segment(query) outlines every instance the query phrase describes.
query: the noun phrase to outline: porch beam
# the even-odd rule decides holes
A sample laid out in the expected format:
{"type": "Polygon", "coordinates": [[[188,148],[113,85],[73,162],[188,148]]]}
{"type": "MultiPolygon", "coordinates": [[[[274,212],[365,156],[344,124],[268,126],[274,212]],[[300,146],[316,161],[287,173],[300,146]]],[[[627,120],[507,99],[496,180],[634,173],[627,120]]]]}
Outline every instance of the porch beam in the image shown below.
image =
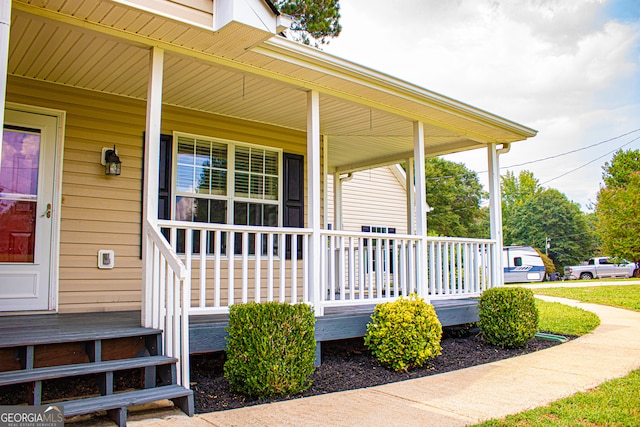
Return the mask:
{"type": "Polygon", "coordinates": [[[424,124],[421,122],[414,122],[414,150],[415,178],[415,200],[416,212],[415,225],[416,235],[422,237],[418,245],[416,265],[417,269],[417,274],[418,294],[428,301],[428,281],[426,265],[427,261],[426,257],[427,239],[427,225],[426,216],[427,212],[426,193],[425,166],[425,143],[424,124]]]}
{"type": "Polygon", "coordinates": [[[316,316],[322,316],[323,310],[320,304],[321,297],[320,292],[321,286],[320,282],[321,218],[321,203],[320,180],[321,176],[320,153],[320,144],[321,140],[320,129],[320,115],[319,92],[310,90],[307,95],[307,174],[309,211],[308,216],[308,226],[312,231],[309,247],[309,257],[305,260],[308,264],[310,285],[311,286],[310,299],[313,303],[316,316]]]}
{"type": "MultiPolygon", "coordinates": [[[[159,164],[160,150],[159,146],[161,129],[162,91],[164,52],[161,48],[153,47],[150,51],[149,71],[146,116],[144,163],[143,210],[143,228],[149,224],[155,227],[158,219],[159,164]]],[[[143,326],[149,327],[152,323],[151,307],[151,289],[146,288],[151,285],[153,249],[146,244],[146,238],[143,237],[143,270],[142,307],[141,313],[143,326]]],[[[143,236],[147,233],[143,230],[143,236]]]]}
{"type": "Polygon", "coordinates": [[[10,23],[11,21],[11,0],[0,0],[0,108],[0,129],[3,129],[4,125],[4,115],[6,95],[9,48],[10,23]]]}
{"type": "Polygon", "coordinates": [[[500,179],[499,152],[495,144],[489,144],[487,149],[488,157],[489,190],[490,224],[490,231],[491,239],[496,241],[496,253],[493,259],[494,282],[493,286],[502,286],[504,283],[504,276],[502,262],[502,251],[503,243],[502,220],[500,179]]]}
{"type": "Polygon", "coordinates": [[[333,168],[333,173],[351,173],[364,170],[374,169],[378,167],[386,166],[396,164],[406,159],[414,156],[414,151],[404,152],[380,157],[361,162],[357,162],[333,168]]]}

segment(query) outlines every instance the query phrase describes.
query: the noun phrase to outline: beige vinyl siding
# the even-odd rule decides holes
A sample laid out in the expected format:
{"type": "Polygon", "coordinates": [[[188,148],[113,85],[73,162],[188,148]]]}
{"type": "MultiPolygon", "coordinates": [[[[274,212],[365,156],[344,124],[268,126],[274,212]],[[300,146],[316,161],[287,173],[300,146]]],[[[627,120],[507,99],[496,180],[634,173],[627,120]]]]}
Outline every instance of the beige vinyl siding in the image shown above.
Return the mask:
{"type": "MultiPolygon", "coordinates": [[[[379,226],[396,228],[397,234],[407,234],[406,192],[404,187],[398,180],[391,170],[393,165],[354,173],[351,180],[343,183],[343,229],[347,231],[361,231],[361,226],[379,226]]],[[[329,175],[328,188],[328,210],[329,222],[334,223],[334,208],[333,175],[329,175]]]]}
{"type": "MultiPolygon", "coordinates": [[[[142,181],[143,141],[146,103],[142,101],[9,76],[7,88],[7,101],[62,110],[67,112],[65,132],[60,235],[59,312],[67,312],[130,310],[140,310],[141,290],[140,232],[142,181]],[[122,175],[117,177],[105,176],[100,160],[102,147],[112,147],[115,143],[122,163],[122,175]],[[99,249],[111,249],[115,251],[115,269],[97,269],[97,253],[99,249]]],[[[306,154],[306,137],[304,133],[164,105],[163,112],[162,133],[185,132],[281,148],[286,152],[306,154]]]]}

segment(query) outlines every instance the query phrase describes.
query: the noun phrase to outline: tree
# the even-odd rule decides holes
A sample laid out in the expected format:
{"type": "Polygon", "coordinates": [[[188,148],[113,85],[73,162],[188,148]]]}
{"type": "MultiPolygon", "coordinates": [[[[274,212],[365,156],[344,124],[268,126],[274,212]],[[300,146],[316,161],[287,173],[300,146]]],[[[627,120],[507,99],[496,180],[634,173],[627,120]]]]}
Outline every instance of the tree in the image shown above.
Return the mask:
{"type": "Polygon", "coordinates": [[[329,39],[336,37],[340,34],[342,28],[339,22],[340,16],[339,10],[340,10],[339,0],[277,0],[273,3],[283,14],[290,15],[293,19],[292,25],[290,31],[296,40],[308,45],[313,43],[315,47],[329,43],[329,39]]]}
{"type": "Polygon", "coordinates": [[[598,233],[602,242],[602,249],[606,255],[630,260],[640,267],[640,150],[631,150],[627,151],[618,151],[613,157],[611,163],[606,162],[603,168],[603,178],[605,182],[605,187],[601,188],[597,197],[596,213],[598,228],[598,233]]]}
{"type": "Polygon", "coordinates": [[[480,203],[486,195],[476,173],[468,169],[464,164],[452,162],[438,157],[425,159],[426,197],[427,202],[434,210],[427,215],[429,235],[484,238],[489,236],[488,223],[488,210],[480,208],[480,203]]]}
{"type": "Polygon", "coordinates": [[[640,171],[640,150],[627,150],[629,151],[618,150],[613,157],[611,163],[606,162],[602,168],[603,170],[603,177],[606,187],[611,188],[625,188],[627,185],[633,173],[640,171]]]}
{"type": "Polygon", "coordinates": [[[564,194],[555,189],[541,189],[531,196],[511,209],[509,216],[504,217],[505,230],[508,230],[508,235],[505,231],[505,244],[532,246],[536,248],[545,248],[547,236],[551,239],[551,246],[549,250],[549,255],[558,269],[561,270],[563,266],[573,264],[583,260],[591,255],[593,246],[593,237],[585,216],[581,211],[579,205],[568,200],[564,194]]]}

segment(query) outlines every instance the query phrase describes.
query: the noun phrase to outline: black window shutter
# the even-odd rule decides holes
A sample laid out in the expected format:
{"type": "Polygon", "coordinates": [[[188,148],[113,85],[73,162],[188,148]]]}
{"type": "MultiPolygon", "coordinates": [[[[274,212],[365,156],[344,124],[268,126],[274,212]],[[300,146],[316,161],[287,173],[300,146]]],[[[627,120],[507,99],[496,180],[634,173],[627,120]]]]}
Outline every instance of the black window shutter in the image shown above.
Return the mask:
{"type": "Polygon", "coordinates": [[[158,219],[171,219],[171,187],[172,165],[172,135],[161,134],[160,138],[159,181],[158,206],[158,219]]]}
{"type": "MultiPolygon", "coordinates": [[[[295,154],[283,153],[283,179],[284,183],[283,190],[283,223],[284,227],[296,227],[300,228],[304,227],[304,156],[295,154]]],[[[287,244],[286,257],[291,258],[291,242],[290,237],[287,237],[287,244]]],[[[302,257],[302,239],[299,237],[298,242],[297,255],[299,259],[302,257]]]]}

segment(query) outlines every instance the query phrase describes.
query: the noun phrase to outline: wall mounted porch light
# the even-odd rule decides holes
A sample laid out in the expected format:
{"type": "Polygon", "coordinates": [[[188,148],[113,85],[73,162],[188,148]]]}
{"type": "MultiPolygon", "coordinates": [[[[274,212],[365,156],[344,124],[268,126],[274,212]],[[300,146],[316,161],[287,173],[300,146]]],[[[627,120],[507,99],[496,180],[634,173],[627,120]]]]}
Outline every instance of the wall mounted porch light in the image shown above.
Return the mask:
{"type": "Polygon", "coordinates": [[[117,176],[121,174],[121,162],[117,154],[116,146],[114,145],[113,149],[109,148],[102,148],[102,155],[101,164],[105,166],[105,175],[117,176]]]}

